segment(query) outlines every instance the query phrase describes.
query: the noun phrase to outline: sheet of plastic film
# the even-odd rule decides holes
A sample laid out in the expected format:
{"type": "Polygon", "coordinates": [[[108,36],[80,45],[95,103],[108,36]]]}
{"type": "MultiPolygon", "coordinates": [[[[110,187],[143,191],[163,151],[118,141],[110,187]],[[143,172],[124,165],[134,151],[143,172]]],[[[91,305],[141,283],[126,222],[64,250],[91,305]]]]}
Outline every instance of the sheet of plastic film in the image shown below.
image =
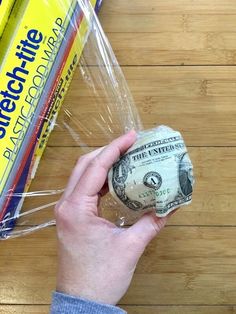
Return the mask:
{"type": "MultiPolygon", "coordinates": [[[[140,130],[142,126],[123,74],[95,13],[101,7],[101,1],[91,0],[62,0],[58,1],[16,0],[0,41],[1,48],[0,95],[1,114],[0,119],[0,207],[1,231],[0,235],[2,239],[19,236],[54,224],[53,208],[63,192],[74,165],[80,156],[99,146],[105,145],[118,136],[133,128],[140,130]]],[[[111,206],[111,197],[104,201],[104,208],[111,206]]]]}

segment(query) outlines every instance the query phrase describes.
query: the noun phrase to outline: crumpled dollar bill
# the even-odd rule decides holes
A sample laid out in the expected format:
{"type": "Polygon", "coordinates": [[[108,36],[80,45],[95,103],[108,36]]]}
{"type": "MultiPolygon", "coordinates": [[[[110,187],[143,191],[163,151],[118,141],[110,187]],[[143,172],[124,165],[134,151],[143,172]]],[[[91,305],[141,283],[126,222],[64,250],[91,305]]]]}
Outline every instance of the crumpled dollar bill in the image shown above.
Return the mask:
{"type": "Polygon", "coordinates": [[[187,205],[191,202],[194,182],[193,167],[190,159],[183,139],[180,133],[166,126],[161,126],[151,130],[140,132],[135,143],[113,166],[109,172],[108,178],[109,190],[116,201],[124,207],[136,212],[147,212],[154,209],[158,217],[166,217],[170,212],[183,205],[187,205]]]}

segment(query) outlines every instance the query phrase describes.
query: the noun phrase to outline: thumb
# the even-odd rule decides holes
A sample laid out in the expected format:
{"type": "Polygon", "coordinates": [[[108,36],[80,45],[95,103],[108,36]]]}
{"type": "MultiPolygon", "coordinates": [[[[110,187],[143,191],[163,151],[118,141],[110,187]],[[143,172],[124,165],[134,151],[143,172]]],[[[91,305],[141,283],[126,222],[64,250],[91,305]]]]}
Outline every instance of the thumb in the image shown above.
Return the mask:
{"type": "Polygon", "coordinates": [[[129,236],[133,239],[138,239],[140,245],[142,245],[144,250],[148,244],[160,231],[165,225],[167,221],[167,217],[160,218],[158,217],[153,213],[150,213],[143,215],[135,224],[127,229],[127,234],[129,238],[129,236]]]}

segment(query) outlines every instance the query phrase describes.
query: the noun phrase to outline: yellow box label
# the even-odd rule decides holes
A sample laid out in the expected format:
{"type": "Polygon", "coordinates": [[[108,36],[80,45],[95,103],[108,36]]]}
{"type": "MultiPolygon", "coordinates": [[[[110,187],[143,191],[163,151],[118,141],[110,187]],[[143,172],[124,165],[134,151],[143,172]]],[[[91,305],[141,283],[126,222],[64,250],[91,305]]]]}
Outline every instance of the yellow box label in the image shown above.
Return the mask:
{"type": "MultiPolygon", "coordinates": [[[[13,167],[20,153],[23,155],[22,148],[25,143],[29,143],[37,132],[38,116],[45,104],[39,101],[46,87],[46,83],[55,60],[77,2],[72,0],[63,0],[63,5],[57,0],[43,1],[33,0],[23,1],[17,1],[22,3],[22,7],[25,7],[23,14],[13,16],[17,25],[17,30],[7,47],[5,40],[4,42],[6,54],[3,59],[0,69],[0,194],[2,193],[9,176],[15,176],[12,172],[13,167]]],[[[44,143],[37,148],[37,155],[41,156],[47,140],[43,136],[47,130],[48,126],[46,122],[43,127],[43,131],[38,143],[44,143]]],[[[81,32],[75,44],[78,59],[82,50],[81,43],[81,32]]],[[[65,76],[74,55],[72,51],[61,75],[65,76]]],[[[86,32],[86,26],[84,21],[80,30],[84,35],[86,32]]],[[[61,102],[60,105],[55,106],[54,111],[58,112],[61,102]]],[[[5,29],[4,36],[6,35],[7,30],[5,29]]],[[[96,1],[92,1],[94,6],[96,1]]]]}

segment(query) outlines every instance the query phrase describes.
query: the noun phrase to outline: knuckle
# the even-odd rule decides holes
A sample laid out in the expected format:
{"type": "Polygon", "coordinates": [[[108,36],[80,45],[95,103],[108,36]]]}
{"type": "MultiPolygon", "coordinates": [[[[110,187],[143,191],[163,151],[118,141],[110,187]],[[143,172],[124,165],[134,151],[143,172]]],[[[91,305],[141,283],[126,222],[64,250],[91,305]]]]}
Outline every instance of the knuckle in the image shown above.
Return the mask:
{"type": "Polygon", "coordinates": [[[97,156],[92,160],[90,161],[90,165],[96,168],[97,168],[102,166],[102,163],[99,157],[97,156]]]}
{"type": "Polygon", "coordinates": [[[92,160],[90,162],[90,166],[94,168],[95,169],[104,170],[106,172],[108,171],[107,166],[99,156],[97,156],[92,160]]]}
{"type": "Polygon", "coordinates": [[[83,164],[88,165],[93,162],[93,158],[94,160],[92,153],[86,153],[88,154],[81,155],[78,159],[76,164],[77,166],[83,164]]]}
{"type": "Polygon", "coordinates": [[[165,225],[166,221],[166,219],[163,219],[162,217],[162,219],[155,217],[152,216],[151,219],[152,217],[151,221],[153,228],[154,236],[158,234],[165,225]]]}
{"type": "Polygon", "coordinates": [[[79,157],[77,161],[77,165],[83,163],[86,159],[86,155],[83,155],[79,157]]]}
{"type": "Polygon", "coordinates": [[[54,213],[57,220],[60,220],[65,218],[65,206],[64,201],[62,201],[60,200],[56,205],[54,209],[54,213]]]}
{"type": "Polygon", "coordinates": [[[66,199],[58,202],[54,209],[54,212],[57,224],[64,227],[71,227],[73,220],[70,213],[72,204],[66,199]]]}
{"type": "Polygon", "coordinates": [[[152,219],[151,226],[152,227],[151,236],[155,237],[158,233],[159,233],[160,229],[159,225],[153,220],[155,219],[152,219]]]}

